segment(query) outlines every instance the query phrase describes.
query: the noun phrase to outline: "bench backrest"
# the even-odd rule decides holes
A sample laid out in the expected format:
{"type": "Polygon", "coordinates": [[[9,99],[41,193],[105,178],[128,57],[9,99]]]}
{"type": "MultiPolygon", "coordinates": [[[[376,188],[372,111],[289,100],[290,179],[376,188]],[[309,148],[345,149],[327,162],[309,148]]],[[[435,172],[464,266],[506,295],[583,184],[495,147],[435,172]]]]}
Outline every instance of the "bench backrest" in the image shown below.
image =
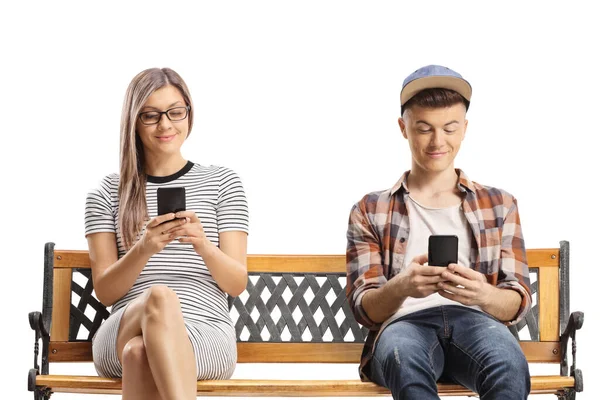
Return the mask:
{"type": "MultiPolygon", "coordinates": [[[[235,325],[238,341],[238,362],[265,362],[358,363],[367,331],[355,321],[345,297],[346,268],[344,255],[248,255],[249,278],[246,292],[235,298],[230,298],[231,315],[235,325]]],[[[48,360],[54,362],[92,361],[91,338],[110,312],[94,297],[88,251],[54,250],[54,243],[47,243],[46,248],[43,313],[45,320],[51,316],[50,342],[48,360]]],[[[559,363],[560,359],[559,332],[563,331],[569,316],[568,267],[569,243],[562,241],[560,248],[527,250],[533,296],[533,306],[526,318],[510,330],[519,340],[529,362],[559,363]]]]}

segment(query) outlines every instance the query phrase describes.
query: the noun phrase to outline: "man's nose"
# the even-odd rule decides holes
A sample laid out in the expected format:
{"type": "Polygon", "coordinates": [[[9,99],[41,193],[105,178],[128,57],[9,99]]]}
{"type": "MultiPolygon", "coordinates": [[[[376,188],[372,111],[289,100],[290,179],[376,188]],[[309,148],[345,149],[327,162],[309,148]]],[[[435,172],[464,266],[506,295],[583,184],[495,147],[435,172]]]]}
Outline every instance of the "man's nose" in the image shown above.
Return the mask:
{"type": "Polygon", "coordinates": [[[435,129],[433,132],[431,139],[431,145],[437,147],[441,147],[444,143],[444,132],[443,130],[435,129]]]}

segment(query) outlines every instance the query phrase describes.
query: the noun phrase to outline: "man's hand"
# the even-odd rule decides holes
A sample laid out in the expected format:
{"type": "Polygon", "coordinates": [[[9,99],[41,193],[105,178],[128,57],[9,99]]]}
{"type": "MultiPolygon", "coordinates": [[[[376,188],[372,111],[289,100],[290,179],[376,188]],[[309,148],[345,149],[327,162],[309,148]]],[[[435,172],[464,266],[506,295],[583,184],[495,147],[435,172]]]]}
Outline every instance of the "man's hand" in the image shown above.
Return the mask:
{"type": "Polygon", "coordinates": [[[488,283],[484,275],[474,270],[455,264],[450,264],[441,275],[443,281],[437,284],[437,290],[440,295],[448,299],[456,301],[467,306],[480,306],[482,309],[487,307],[492,301],[494,291],[497,289],[488,283]]]}
{"type": "Polygon", "coordinates": [[[397,311],[404,301],[408,296],[412,297],[421,298],[431,295],[439,290],[438,284],[444,280],[441,276],[442,272],[446,271],[446,267],[426,266],[422,265],[427,262],[427,253],[414,258],[408,267],[385,283],[384,285],[376,289],[367,290],[364,295],[362,301],[363,308],[370,320],[376,323],[380,323],[384,321],[397,311]]]}
{"type": "Polygon", "coordinates": [[[442,273],[446,271],[446,267],[428,266],[423,265],[428,261],[427,253],[414,258],[408,267],[402,272],[394,277],[390,282],[397,281],[398,289],[403,297],[424,298],[438,291],[439,289],[438,283],[443,282],[442,273]]]}

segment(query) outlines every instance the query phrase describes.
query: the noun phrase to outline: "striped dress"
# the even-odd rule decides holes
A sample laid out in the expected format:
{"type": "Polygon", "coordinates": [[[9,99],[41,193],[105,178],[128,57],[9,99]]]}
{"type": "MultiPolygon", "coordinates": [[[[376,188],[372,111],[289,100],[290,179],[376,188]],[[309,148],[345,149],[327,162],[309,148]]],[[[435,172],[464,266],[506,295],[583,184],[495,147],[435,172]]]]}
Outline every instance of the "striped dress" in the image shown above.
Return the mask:
{"type": "MultiPolygon", "coordinates": [[[[227,297],[214,280],[201,257],[194,250],[191,244],[172,241],[160,252],[152,256],[127,294],[112,306],[111,315],[101,326],[93,338],[93,359],[98,375],[108,377],[122,377],[122,367],[116,353],[116,340],[121,318],[127,305],[145,290],[154,285],[165,285],[172,289],[179,297],[186,328],[195,353],[198,379],[227,379],[233,374],[237,357],[235,330],[228,311],[227,297]]],[[[219,233],[227,231],[239,231],[248,232],[248,207],[243,187],[237,174],[230,169],[215,166],[205,167],[188,161],[186,166],[175,174],[164,177],[148,176],[146,195],[149,218],[157,216],[156,192],[159,187],[169,187],[184,186],[186,191],[186,209],[196,213],[202,224],[206,235],[215,245],[219,246],[219,233]]],[[[86,200],[85,217],[85,235],[100,232],[111,232],[116,234],[119,259],[126,253],[119,233],[117,229],[119,216],[118,191],[119,177],[117,173],[105,177],[98,188],[89,193],[86,200]]]]}

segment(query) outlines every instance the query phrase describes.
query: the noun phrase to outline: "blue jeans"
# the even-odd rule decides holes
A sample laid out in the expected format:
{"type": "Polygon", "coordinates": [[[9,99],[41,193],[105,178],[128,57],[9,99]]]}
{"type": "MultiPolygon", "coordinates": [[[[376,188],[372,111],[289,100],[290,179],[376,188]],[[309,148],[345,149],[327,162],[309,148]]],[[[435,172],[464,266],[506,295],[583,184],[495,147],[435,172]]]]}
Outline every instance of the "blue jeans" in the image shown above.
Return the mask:
{"type": "Polygon", "coordinates": [[[391,390],[394,399],[424,400],[431,399],[438,399],[436,382],[440,379],[460,384],[479,394],[482,400],[514,400],[527,399],[530,389],[530,376],[527,361],[516,339],[503,324],[485,313],[459,306],[440,306],[413,313],[403,317],[386,327],[379,337],[367,373],[372,381],[391,390]]]}

